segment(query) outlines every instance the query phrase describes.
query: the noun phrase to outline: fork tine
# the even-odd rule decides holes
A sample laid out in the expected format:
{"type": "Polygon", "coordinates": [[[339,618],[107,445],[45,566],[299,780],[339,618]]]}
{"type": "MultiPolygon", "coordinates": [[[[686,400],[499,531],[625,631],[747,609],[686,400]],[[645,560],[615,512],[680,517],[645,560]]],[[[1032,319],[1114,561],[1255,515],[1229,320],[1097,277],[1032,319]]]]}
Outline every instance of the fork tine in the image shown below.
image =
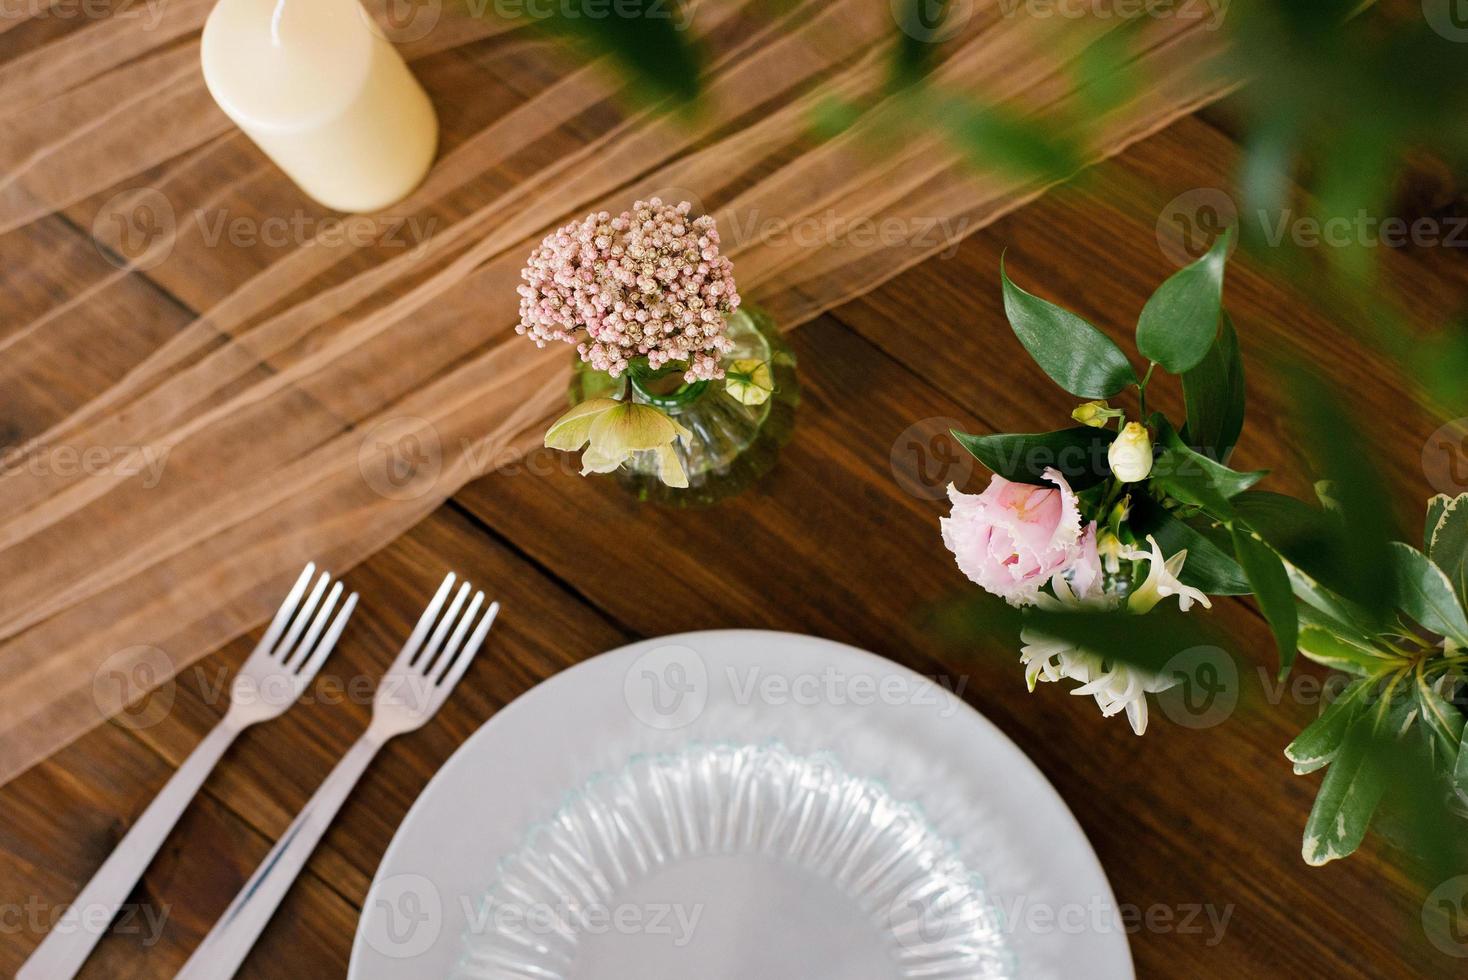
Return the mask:
{"type": "Polygon", "coordinates": [[[321,606],[310,626],[296,647],[282,652],[286,669],[295,670],[311,651],[315,642],[323,630],[344,588],[341,582],[337,581],[321,606]]]}
{"type": "Polygon", "coordinates": [[[497,601],[491,603],[467,644],[458,654],[447,674],[442,680],[440,686],[441,696],[446,696],[463,676],[486,638],[499,612],[500,605],[497,601]]]}
{"type": "Polygon", "coordinates": [[[445,637],[454,624],[459,611],[471,589],[470,585],[467,581],[462,584],[449,608],[440,620],[429,641],[420,655],[414,657],[408,666],[415,667],[422,673],[426,675],[443,644],[445,637]]]}
{"type": "Polygon", "coordinates": [[[472,626],[476,615],[484,600],[484,592],[476,592],[474,599],[462,617],[459,618],[457,626],[449,640],[441,657],[430,669],[425,669],[425,674],[429,676],[432,683],[436,683],[444,674],[460,648],[464,637],[472,626]]]}
{"type": "Polygon", "coordinates": [[[256,651],[272,649],[297,605],[315,571],[316,565],[312,562],[306,565],[288,594],[279,607],[276,614],[256,648],[256,651]]]}
{"type": "Polygon", "coordinates": [[[392,669],[405,665],[412,660],[443,604],[444,600],[456,577],[453,572],[448,572],[430,603],[425,609],[399,654],[392,665],[392,669]]]}
{"type": "Polygon", "coordinates": [[[358,593],[353,592],[333,621],[330,628],[298,672],[303,684],[310,682],[324,661],[334,648],[358,602],[358,593]]]}
{"type": "Polygon", "coordinates": [[[285,653],[292,650],[313,613],[331,578],[330,574],[323,571],[318,579],[316,584],[300,609],[281,643],[272,652],[272,656],[280,657],[285,653]]]}

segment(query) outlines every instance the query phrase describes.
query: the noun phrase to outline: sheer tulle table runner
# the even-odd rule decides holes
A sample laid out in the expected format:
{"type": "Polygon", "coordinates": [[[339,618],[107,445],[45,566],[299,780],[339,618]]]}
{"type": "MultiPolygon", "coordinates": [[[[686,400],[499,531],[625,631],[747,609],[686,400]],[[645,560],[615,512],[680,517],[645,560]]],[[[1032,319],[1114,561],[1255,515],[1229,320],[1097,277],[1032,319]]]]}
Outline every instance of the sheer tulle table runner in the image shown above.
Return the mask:
{"type": "MultiPolygon", "coordinates": [[[[206,0],[120,6],[105,20],[59,19],[49,3],[0,24],[0,241],[5,242],[6,314],[0,322],[0,389],[7,393],[0,517],[0,783],[49,755],[147,689],[265,619],[288,580],[310,558],[342,572],[394,539],[467,482],[532,447],[564,397],[568,350],[538,350],[514,333],[518,271],[533,242],[569,217],[659,194],[717,215],[742,293],[791,328],[885,280],[1042,191],[1032,180],[975,175],[937,141],[873,142],[894,23],[886,0],[807,0],[770,19],[767,6],[710,0],[694,8],[690,24],[711,49],[707,110],[690,122],[624,109],[605,66],[574,66],[531,35],[430,5],[391,30],[437,104],[445,130],[439,160],[423,188],[384,215],[337,222],[295,191],[211,105],[197,68],[197,42],[206,0]],[[833,92],[873,106],[851,129],[824,141],[811,136],[810,118],[833,92]]],[[[1025,15],[1023,5],[973,4],[961,33],[940,48],[942,82],[992,101],[1009,98],[1063,127],[1076,98],[1068,62],[1115,24],[1025,15]]],[[[1090,152],[1103,157],[1221,93],[1192,69],[1219,44],[1204,22],[1164,18],[1148,23],[1132,44],[1153,85],[1097,123],[1090,152]]]]}

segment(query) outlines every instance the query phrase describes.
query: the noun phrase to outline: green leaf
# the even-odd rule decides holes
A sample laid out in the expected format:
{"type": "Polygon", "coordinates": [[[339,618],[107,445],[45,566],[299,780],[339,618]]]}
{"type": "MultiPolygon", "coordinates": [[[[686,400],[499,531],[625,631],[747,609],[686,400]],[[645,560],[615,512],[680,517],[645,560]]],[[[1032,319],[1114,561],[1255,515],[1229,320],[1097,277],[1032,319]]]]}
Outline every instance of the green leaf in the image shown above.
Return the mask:
{"type": "Polygon", "coordinates": [[[1430,527],[1430,536],[1426,548],[1427,555],[1447,576],[1454,588],[1461,605],[1468,609],[1468,494],[1464,494],[1450,500],[1445,500],[1437,519],[1430,527]]]}
{"type": "Polygon", "coordinates": [[[1236,526],[1232,532],[1236,558],[1248,577],[1261,610],[1274,633],[1279,656],[1281,677],[1287,675],[1295,656],[1299,631],[1299,625],[1290,581],[1283,564],[1277,553],[1253,532],[1236,526]]]}
{"type": "Polygon", "coordinates": [[[1323,585],[1286,558],[1285,567],[1295,595],[1312,613],[1327,617],[1337,624],[1336,629],[1339,635],[1347,635],[1369,646],[1375,632],[1371,625],[1369,616],[1358,606],[1323,585]]]}
{"type": "Polygon", "coordinates": [[[1142,310],[1137,327],[1137,345],[1141,354],[1175,374],[1182,374],[1196,367],[1205,357],[1218,331],[1221,310],[1224,270],[1233,236],[1233,228],[1228,228],[1218,236],[1207,254],[1170,277],[1151,296],[1142,310]]]}
{"type": "Polygon", "coordinates": [[[1060,471],[1075,490],[1085,489],[1105,479],[1108,474],[1107,448],[1116,435],[1114,431],[1082,426],[1048,433],[972,435],[954,431],[953,435],[960,444],[996,474],[1010,480],[1038,485],[1051,486],[1043,477],[1045,469],[1052,467],[1060,471]]]}
{"type": "Polygon", "coordinates": [[[1452,784],[1454,792],[1462,803],[1468,804],[1468,728],[1465,728],[1459,746],[1455,765],[1452,776],[1452,784]]]}
{"type": "Polygon", "coordinates": [[[1384,783],[1373,749],[1375,734],[1376,714],[1362,714],[1351,720],[1330,764],[1306,824],[1302,849],[1304,860],[1313,867],[1353,853],[1360,845],[1383,793],[1384,783]]]}
{"type": "Polygon", "coordinates": [[[1241,433],[1245,411],[1245,393],[1244,374],[1238,340],[1226,310],[1222,315],[1222,329],[1199,364],[1182,375],[1181,381],[1185,400],[1187,420],[1182,435],[1183,441],[1208,457],[1223,462],[1227,460],[1241,433]]]}
{"type": "Polygon", "coordinates": [[[1134,500],[1129,519],[1130,528],[1141,540],[1150,535],[1155,537],[1164,555],[1173,555],[1186,548],[1188,554],[1179,577],[1183,584],[1197,588],[1210,595],[1247,595],[1251,590],[1243,570],[1230,554],[1188,523],[1178,518],[1150,497],[1141,496],[1134,500]]]}
{"type": "Polygon", "coordinates": [[[1249,488],[1265,475],[1265,471],[1245,472],[1235,471],[1189,448],[1160,414],[1154,414],[1151,420],[1158,433],[1158,453],[1151,475],[1153,483],[1178,500],[1198,506],[1220,519],[1229,519],[1233,513],[1228,501],[1249,488]]]}
{"type": "Polygon", "coordinates": [[[1299,621],[1298,650],[1311,660],[1328,667],[1358,676],[1368,676],[1387,670],[1395,661],[1368,638],[1360,636],[1353,630],[1306,606],[1299,606],[1297,610],[1299,621]]]}
{"type": "Polygon", "coordinates": [[[1401,542],[1390,542],[1393,597],[1395,605],[1424,627],[1452,639],[1460,646],[1468,646],[1468,619],[1447,576],[1423,553],[1401,542]]]}
{"type": "Polygon", "coordinates": [[[1447,702],[1435,691],[1422,672],[1414,670],[1415,680],[1414,691],[1431,759],[1435,768],[1442,772],[1453,772],[1465,726],[1464,714],[1452,704],[1447,702]]]}
{"type": "Polygon", "coordinates": [[[1331,762],[1339,749],[1349,725],[1365,709],[1367,702],[1364,696],[1373,686],[1364,680],[1355,680],[1349,684],[1339,696],[1285,748],[1284,753],[1293,765],[1296,774],[1301,775],[1318,770],[1331,762]]]}
{"type": "Polygon", "coordinates": [[[1138,379],[1129,361],[1117,345],[1098,329],[1076,315],[1027,292],[1008,279],[1001,257],[1001,278],[1006,314],[1017,337],[1046,374],[1068,392],[1083,398],[1105,398],[1115,395],[1127,385],[1137,383],[1138,379]]]}

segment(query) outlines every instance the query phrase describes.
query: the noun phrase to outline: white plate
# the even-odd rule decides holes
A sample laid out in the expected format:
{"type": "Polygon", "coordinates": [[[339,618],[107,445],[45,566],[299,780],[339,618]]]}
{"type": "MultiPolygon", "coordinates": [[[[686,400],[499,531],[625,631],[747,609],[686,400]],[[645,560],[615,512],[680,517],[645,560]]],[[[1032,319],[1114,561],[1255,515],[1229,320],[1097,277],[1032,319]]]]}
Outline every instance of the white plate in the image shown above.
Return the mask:
{"type": "MultiPolygon", "coordinates": [[[[950,690],[880,657],[836,643],[799,635],[754,631],[715,631],[643,641],[589,660],[537,686],[500,712],[457,751],[414,804],[385,855],[366,900],[351,959],[349,980],[398,980],[451,975],[465,950],[465,939],[505,925],[481,908],[503,862],[524,849],[533,832],[580,797],[591,779],[625,771],[636,756],[686,753],[691,745],[760,745],[776,739],[794,758],[827,757],[843,772],[878,786],[894,800],[915,805],[950,853],[983,880],[1020,978],[1132,978],[1128,946],[1108,883],[1081,830],[1054,790],[1019,750],[950,690]]],[[[808,956],[825,957],[819,975],[839,980],[872,973],[836,966],[829,951],[855,943],[839,896],[781,906],[791,887],[789,878],[706,866],[660,878],[656,895],[633,887],[593,919],[596,970],[578,961],[576,976],[635,976],[637,980],[687,980],[647,970],[679,935],[696,936],[704,951],[720,946],[722,958],[700,960],[701,980],[744,977],[744,966],[771,980],[809,980],[808,956]],[[622,956],[645,951],[644,969],[631,974],[618,965],[622,956]],[[748,909],[750,917],[731,926],[721,909],[748,909]],[[818,939],[817,909],[836,917],[818,939]],[[764,903],[742,902],[740,892],[770,895],[764,903]],[[717,894],[698,891],[717,879],[717,894]]],[[[565,928],[565,918],[550,913],[537,930],[565,928]]]]}

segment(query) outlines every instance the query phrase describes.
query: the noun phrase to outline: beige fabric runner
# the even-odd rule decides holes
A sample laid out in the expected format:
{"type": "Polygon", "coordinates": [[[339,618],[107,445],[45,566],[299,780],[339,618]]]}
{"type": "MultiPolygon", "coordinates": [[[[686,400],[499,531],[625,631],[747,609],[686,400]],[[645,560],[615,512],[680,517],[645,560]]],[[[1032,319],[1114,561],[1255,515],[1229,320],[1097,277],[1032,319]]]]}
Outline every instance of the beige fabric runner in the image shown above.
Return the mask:
{"type": "MultiPolygon", "coordinates": [[[[644,196],[684,199],[717,216],[742,294],[791,327],[863,292],[1029,199],[1043,188],[1014,178],[976,176],[936,139],[875,139],[894,24],[887,0],[814,0],[782,6],[707,0],[691,19],[712,54],[707,110],[691,122],[625,109],[605,65],[577,66],[533,35],[438,8],[434,24],[392,28],[439,108],[445,131],[439,160],[423,188],[384,215],[337,225],[296,191],[212,105],[200,79],[196,48],[208,0],[123,4],[108,19],[59,21],[56,4],[33,3],[32,18],[0,24],[0,225],[8,292],[38,277],[52,282],[46,301],[0,323],[0,390],[6,393],[0,521],[0,784],[101,722],[130,698],[263,621],[307,559],[341,573],[404,532],[465,483],[538,443],[546,417],[564,402],[568,349],[539,350],[515,334],[517,273],[532,244],[552,227],[599,207],[615,211],[644,196]],[[815,109],[835,92],[870,107],[854,128],[824,142],[811,135],[815,109]]],[[[1072,61],[1114,22],[1029,16],[1023,3],[955,4],[963,30],[939,48],[941,84],[1064,123],[1074,99],[1072,61]]],[[[1093,156],[1107,156],[1221,92],[1194,69],[1220,42],[1200,21],[1162,18],[1146,24],[1130,46],[1152,85],[1094,127],[1093,156]]]]}

